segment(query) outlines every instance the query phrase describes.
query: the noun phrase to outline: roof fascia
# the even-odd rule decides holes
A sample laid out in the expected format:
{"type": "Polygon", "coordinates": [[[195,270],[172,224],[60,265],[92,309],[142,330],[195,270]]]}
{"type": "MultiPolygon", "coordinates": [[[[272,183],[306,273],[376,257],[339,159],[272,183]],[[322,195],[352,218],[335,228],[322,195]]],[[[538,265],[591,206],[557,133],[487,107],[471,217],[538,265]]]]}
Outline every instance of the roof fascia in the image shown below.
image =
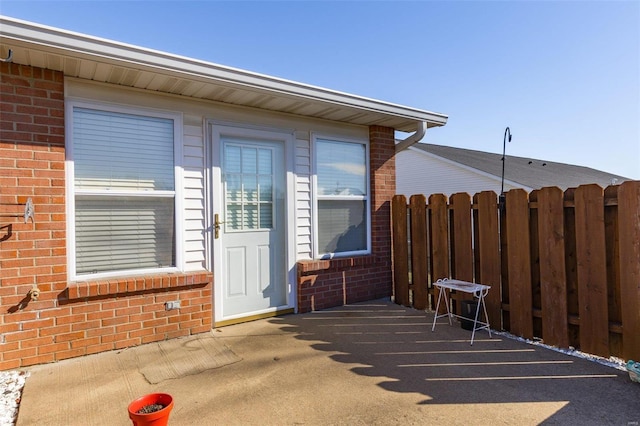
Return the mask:
{"type": "Polygon", "coordinates": [[[137,68],[141,67],[198,80],[202,79],[303,99],[399,117],[428,123],[430,127],[445,125],[448,117],[446,115],[328,89],[225,66],[159,51],[33,23],[3,16],[0,16],[0,37],[35,45],[56,51],[87,58],[99,59],[104,62],[129,66],[137,68]]]}

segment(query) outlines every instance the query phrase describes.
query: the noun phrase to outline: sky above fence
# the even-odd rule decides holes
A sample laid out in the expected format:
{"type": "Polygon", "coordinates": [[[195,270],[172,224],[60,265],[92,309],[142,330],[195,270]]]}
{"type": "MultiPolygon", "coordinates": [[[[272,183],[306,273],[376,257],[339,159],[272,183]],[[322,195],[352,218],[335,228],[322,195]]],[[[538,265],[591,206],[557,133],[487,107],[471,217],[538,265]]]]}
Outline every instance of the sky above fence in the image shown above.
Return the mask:
{"type": "Polygon", "coordinates": [[[381,100],[447,114],[450,122],[443,128],[430,130],[422,142],[502,153],[505,128],[509,126],[514,138],[506,147],[507,154],[585,166],[640,180],[640,1],[413,1],[328,1],[232,2],[210,1],[1,1],[0,11],[3,15],[110,39],[381,100]]]}

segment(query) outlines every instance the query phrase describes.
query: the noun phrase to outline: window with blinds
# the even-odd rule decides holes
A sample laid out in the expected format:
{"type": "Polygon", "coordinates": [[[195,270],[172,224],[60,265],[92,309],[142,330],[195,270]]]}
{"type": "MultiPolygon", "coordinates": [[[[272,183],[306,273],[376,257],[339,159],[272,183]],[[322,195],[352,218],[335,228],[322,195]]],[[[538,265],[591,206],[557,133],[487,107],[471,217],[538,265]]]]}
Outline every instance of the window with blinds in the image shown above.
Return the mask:
{"type": "Polygon", "coordinates": [[[73,147],[74,177],[73,181],[75,220],[75,257],[76,275],[176,267],[174,137],[174,119],[153,117],[78,107],[73,107],[73,147]]]}
{"type": "Polygon", "coordinates": [[[319,257],[327,257],[363,254],[370,252],[369,209],[369,191],[367,149],[367,144],[317,138],[314,142],[315,150],[316,224],[316,252],[319,257]]]}

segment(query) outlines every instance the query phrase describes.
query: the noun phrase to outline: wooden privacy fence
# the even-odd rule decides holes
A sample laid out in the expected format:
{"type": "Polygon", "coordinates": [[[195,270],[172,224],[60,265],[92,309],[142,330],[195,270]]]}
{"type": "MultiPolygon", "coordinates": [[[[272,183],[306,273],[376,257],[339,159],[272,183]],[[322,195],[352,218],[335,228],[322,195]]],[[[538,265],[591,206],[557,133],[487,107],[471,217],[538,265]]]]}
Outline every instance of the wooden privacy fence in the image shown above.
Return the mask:
{"type": "MultiPolygon", "coordinates": [[[[392,202],[393,261],[395,303],[420,309],[434,308],[436,292],[431,283],[440,278],[448,277],[492,286],[485,301],[491,326],[529,339],[540,338],[547,344],[563,348],[574,347],[584,352],[606,357],[640,360],[640,181],[629,181],[603,189],[597,185],[585,185],[563,191],[556,187],[547,187],[527,194],[522,188],[507,192],[504,203],[499,203],[497,195],[492,191],[480,192],[472,197],[465,193],[454,194],[448,199],[442,194],[431,195],[427,201],[425,195],[412,195],[408,205],[404,195],[396,195],[392,202]]],[[[459,312],[459,301],[470,295],[454,294],[452,298],[453,310],[459,312]]]]}

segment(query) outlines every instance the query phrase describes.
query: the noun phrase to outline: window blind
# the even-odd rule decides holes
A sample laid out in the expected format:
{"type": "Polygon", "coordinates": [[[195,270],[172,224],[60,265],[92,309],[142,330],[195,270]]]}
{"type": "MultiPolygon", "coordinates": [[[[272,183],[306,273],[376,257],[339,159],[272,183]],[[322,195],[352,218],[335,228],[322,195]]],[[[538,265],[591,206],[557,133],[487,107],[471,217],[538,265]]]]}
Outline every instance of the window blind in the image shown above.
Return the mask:
{"type": "Polygon", "coordinates": [[[321,253],[328,253],[349,252],[362,250],[367,248],[366,227],[366,217],[365,213],[366,201],[324,200],[318,201],[318,248],[321,253]]]}
{"type": "Polygon", "coordinates": [[[84,274],[175,266],[175,200],[174,137],[173,120],[169,119],[81,108],[73,108],[73,144],[75,207],[76,274],[84,274]]]}
{"type": "Polygon", "coordinates": [[[76,196],[76,274],[83,274],[122,270],[170,267],[175,265],[174,228],[174,198],[136,197],[118,197],[76,196]]]}
{"type": "Polygon", "coordinates": [[[75,183],[76,189],[145,190],[174,190],[174,159],[173,120],[163,118],[149,117],[80,108],[74,108],[74,125],[73,139],[74,143],[75,183]]]}

